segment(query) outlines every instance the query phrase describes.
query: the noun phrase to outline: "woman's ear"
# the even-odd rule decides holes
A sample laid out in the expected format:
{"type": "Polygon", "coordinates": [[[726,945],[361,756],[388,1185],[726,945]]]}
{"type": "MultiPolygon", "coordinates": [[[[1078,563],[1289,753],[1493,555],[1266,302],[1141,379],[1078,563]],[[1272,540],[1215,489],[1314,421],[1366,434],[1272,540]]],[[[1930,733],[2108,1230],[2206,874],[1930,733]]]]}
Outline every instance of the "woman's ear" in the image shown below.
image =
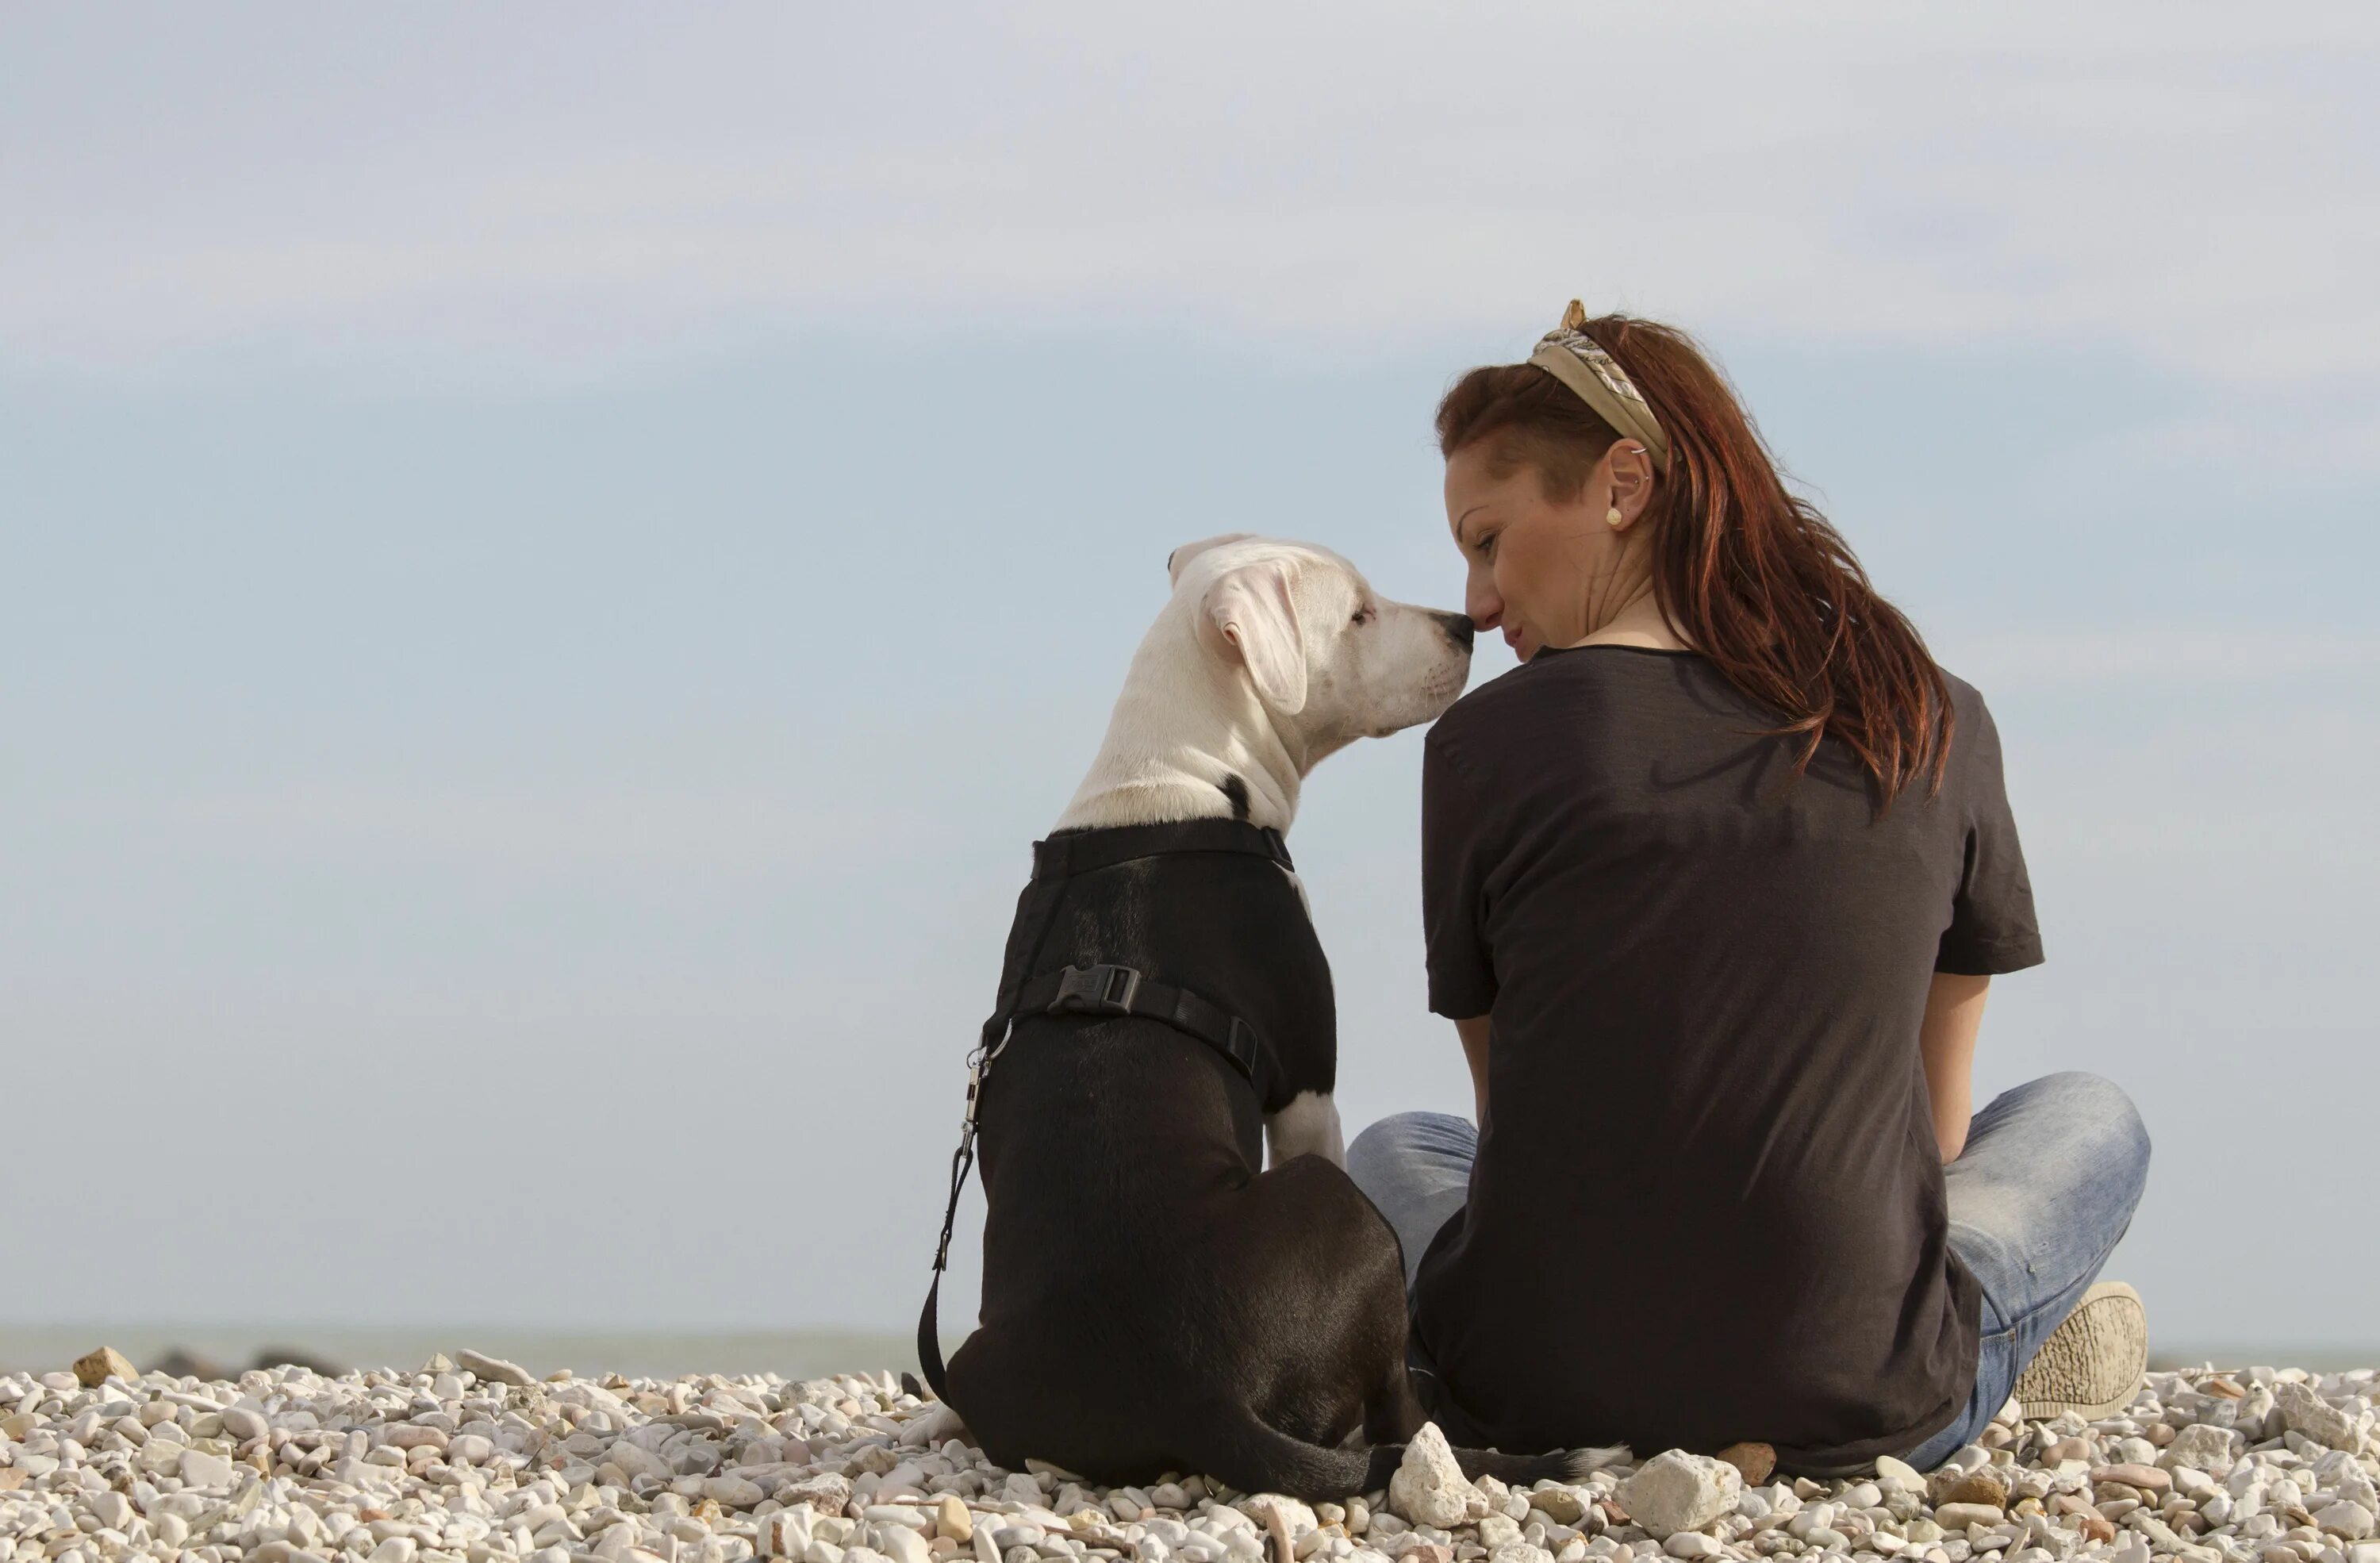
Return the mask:
{"type": "Polygon", "coordinates": [[[1245,664],[1261,700],[1280,713],[1292,716],[1304,709],[1307,688],[1306,658],[1291,590],[1291,565],[1283,560],[1260,561],[1226,571],[1207,588],[1202,602],[1202,624],[1220,638],[1225,651],[1245,664]]]}
{"type": "Polygon", "coordinates": [[[1618,519],[1609,521],[1614,529],[1624,532],[1639,519],[1650,503],[1655,473],[1650,458],[1642,444],[1625,438],[1611,446],[1606,457],[1610,478],[1609,512],[1616,513],[1618,519]]]}

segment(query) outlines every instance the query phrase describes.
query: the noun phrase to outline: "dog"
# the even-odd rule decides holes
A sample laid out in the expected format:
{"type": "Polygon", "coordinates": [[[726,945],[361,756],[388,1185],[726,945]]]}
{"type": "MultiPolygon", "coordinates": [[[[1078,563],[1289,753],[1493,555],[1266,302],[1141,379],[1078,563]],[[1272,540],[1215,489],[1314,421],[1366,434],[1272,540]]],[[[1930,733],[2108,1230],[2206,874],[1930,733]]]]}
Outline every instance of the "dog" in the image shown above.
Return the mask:
{"type": "MultiPolygon", "coordinates": [[[[993,1460],[1015,1470],[1032,1457],[1103,1484],[1149,1483],[1168,1472],[1204,1472],[1239,1489],[1319,1500],[1383,1488],[1427,1415],[1406,1370],[1407,1305],[1398,1238],[1344,1171],[1330,976],[1282,841],[1313,765],[1347,744],[1434,720],[1463,691],[1474,629],[1464,617],[1381,599],[1348,561],[1322,548],[1232,534],[1178,548],[1167,560],[1172,594],[1134,658],[1097,761],[1038,854],[1035,879],[1021,901],[971,1123],[980,1127],[987,1206],[981,1324],[951,1360],[941,1392],[993,1460]]],[[[1524,1482],[1583,1477],[1592,1460],[1456,1451],[1466,1472],[1524,1482]]],[[[939,1376],[931,1298],[919,1334],[930,1376],[939,1376]]]]}

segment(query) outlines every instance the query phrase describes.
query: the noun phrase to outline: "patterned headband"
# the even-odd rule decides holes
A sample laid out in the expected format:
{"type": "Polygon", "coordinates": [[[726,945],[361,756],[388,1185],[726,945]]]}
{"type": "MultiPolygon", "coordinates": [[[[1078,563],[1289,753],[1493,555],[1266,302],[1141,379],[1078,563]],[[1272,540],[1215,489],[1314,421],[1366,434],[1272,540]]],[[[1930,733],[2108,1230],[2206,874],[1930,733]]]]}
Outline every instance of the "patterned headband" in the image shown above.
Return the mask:
{"type": "Polygon", "coordinates": [[[1581,301],[1572,299],[1559,327],[1543,336],[1527,362],[1548,371],[1575,393],[1622,436],[1637,441],[1651,455],[1658,471],[1667,477],[1670,461],[1670,442],[1642,393],[1611,356],[1583,331],[1585,316],[1581,301]]]}

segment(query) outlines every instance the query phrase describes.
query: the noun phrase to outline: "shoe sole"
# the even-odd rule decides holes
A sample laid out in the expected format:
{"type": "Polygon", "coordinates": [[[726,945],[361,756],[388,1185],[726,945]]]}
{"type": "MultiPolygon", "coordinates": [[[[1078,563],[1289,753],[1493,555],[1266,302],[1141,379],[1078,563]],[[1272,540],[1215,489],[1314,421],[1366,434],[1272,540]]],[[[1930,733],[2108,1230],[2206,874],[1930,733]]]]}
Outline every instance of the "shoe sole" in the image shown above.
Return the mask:
{"type": "Polygon", "coordinates": [[[2136,1290],[2122,1282],[2100,1282],[2088,1289],[2069,1317],[2058,1327],[2015,1383],[2014,1393],[2027,1420],[2044,1420],[2071,1412],[2089,1421],[2108,1416],[2131,1404],[2144,1382],[2147,1345],[2144,1307],[2136,1290]]]}

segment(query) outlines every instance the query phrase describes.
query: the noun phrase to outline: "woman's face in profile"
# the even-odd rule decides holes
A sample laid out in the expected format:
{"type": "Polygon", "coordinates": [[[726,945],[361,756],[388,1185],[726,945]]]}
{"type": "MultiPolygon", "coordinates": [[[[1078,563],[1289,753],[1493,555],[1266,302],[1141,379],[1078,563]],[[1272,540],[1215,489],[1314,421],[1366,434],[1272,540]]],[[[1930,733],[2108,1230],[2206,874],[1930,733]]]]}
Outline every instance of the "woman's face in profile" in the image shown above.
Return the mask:
{"type": "Polygon", "coordinates": [[[1608,465],[1600,462],[1575,499],[1560,504],[1545,499],[1536,469],[1525,463],[1500,478],[1491,470],[1496,453],[1489,439],[1458,450],[1446,463],[1445,498],[1450,527],[1466,563],[1465,611],[1479,630],[1499,630],[1520,660],[1525,661],[1545,645],[1568,646],[1584,637],[1590,583],[1609,570],[1620,550],[1620,538],[1602,519],[1611,502],[1608,465]]]}

